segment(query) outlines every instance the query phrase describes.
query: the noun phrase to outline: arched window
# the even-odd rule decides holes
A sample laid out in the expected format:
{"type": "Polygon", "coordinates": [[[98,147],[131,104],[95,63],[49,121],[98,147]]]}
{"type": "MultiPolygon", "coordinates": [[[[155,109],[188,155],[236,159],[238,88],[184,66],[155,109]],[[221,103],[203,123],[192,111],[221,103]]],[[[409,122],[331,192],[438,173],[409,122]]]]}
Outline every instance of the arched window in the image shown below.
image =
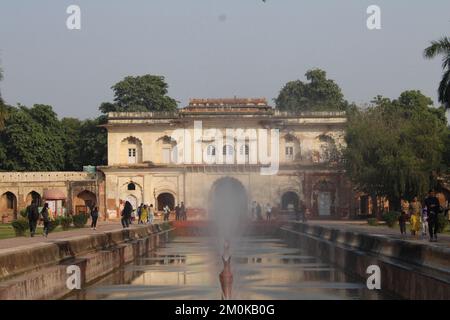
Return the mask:
{"type": "Polygon", "coordinates": [[[213,145],[209,145],[207,148],[207,155],[210,156],[215,156],[216,154],[216,150],[214,146],[213,145]]]}
{"type": "Polygon", "coordinates": [[[244,157],[245,161],[247,164],[249,161],[249,151],[250,149],[248,145],[246,143],[245,145],[241,145],[240,150],[239,152],[242,157],[244,157]]]}
{"type": "Polygon", "coordinates": [[[224,145],[223,148],[223,155],[226,156],[233,156],[233,146],[229,145],[224,145]]]}
{"type": "Polygon", "coordinates": [[[133,191],[136,190],[136,185],[133,183],[129,183],[127,188],[129,191],[133,191]]]}

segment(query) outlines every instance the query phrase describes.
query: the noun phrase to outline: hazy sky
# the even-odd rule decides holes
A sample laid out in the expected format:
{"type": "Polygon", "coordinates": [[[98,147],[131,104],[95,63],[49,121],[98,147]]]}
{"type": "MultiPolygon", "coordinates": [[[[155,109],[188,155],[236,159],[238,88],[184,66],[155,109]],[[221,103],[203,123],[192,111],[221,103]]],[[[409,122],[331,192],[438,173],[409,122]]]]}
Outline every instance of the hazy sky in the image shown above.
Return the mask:
{"type": "Polygon", "coordinates": [[[450,33],[450,0],[413,1],[409,0],[326,0],[316,1],[294,0],[267,0],[266,4],[259,0],[138,0],[119,1],[83,0],[0,0],[0,58],[5,77],[0,86],[3,97],[10,104],[20,103],[30,105],[37,103],[51,104],[60,116],[73,116],[83,118],[97,116],[100,102],[112,100],[113,94],[110,87],[126,75],[155,74],[164,75],[169,85],[169,94],[184,106],[191,97],[265,97],[272,100],[287,81],[304,78],[306,70],[316,67],[325,69],[330,77],[338,82],[349,102],[365,103],[378,94],[394,98],[405,89],[419,89],[436,100],[436,91],[442,72],[440,59],[430,61],[422,59],[422,51],[430,42],[450,33]],[[382,30],[371,31],[366,28],[366,8],[372,4],[380,5],[382,12],[382,30]],[[66,25],[66,7],[74,3],[81,7],[81,30],[67,30],[66,25]]]}

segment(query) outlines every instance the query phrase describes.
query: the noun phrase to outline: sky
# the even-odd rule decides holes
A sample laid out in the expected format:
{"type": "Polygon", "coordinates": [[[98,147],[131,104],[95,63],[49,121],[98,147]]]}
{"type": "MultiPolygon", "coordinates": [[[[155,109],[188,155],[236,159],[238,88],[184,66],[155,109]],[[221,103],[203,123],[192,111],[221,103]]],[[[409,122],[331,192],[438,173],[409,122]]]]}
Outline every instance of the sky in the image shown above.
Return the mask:
{"type": "Polygon", "coordinates": [[[450,34],[450,1],[446,0],[323,0],[319,1],[293,0],[214,0],[39,0],[0,0],[0,65],[4,71],[4,79],[0,84],[1,93],[6,102],[13,105],[19,103],[30,106],[37,103],[52,105],[60,117],[77,117],[81,119],[98,116],[100,103],[113,100],[112,85],[129,75],[155,74],[164,76],[169,86],[169,95],[185,106],[191,98],[252,97],[266,97],[271,103],[286,82],[299,79],[304,80],[305,71],[314,68],[321,68],[340,85],[347,100],[363,105],[379,94],[395,99],[403,90],[418,89],[437,102],[437,88],[442,74],[441,59],[425,60],[421,54],[431,41],[450,34]],[[67,7],[74,4],[81,8],[81,30],[70,30],[66,27],[67,7]],[[381,30],[369,30],[366,25],[368,16],[366,12],[368,5],[378,5],[381,10],[381,30]]]}

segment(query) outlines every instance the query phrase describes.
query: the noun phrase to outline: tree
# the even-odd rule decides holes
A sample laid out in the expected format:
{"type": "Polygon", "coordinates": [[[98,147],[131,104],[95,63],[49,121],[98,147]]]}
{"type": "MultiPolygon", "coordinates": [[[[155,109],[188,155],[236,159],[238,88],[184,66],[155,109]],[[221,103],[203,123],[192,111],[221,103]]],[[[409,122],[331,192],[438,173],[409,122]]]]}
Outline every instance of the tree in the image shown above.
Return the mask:
{"type": "Polygon", "coordinates": [[[346,110],[348,106],[348,102],[346,101],[339,86],[332,79],[327,79],[325,71],[318,69],[314,69],[308,71],[305,75],[309,82],[306,83],[299,80],[288,82],[281,90],[278,96],[275,100],[276,106],[279,110],[302,112],[303,111],[323,111],[346,110]]]}
{"type": "Polygon", "coordinates": [[[19,105],[17,108],[11,108],[8,119],[5,122],[5,128],[0,134],[0,169],[12,171],[59,171],[64,169],[64,149],[61,137],[61,129],[60,124],[55,114],[50,106],[40,105],[36,105],[31,108],[27,108],[19,105]]]}
{"type": "MultiPolygon", "coordinates": [[[[0,131],[4,129],[5,123],[5,121],[8,115],[7,111],[7,107],[4,104],[4,102],[1,95],[1,91],[0,93],[0,131]]],[[[0,81],[3,80],[3,71],[0,67],[0,81]]]]}
{"type": "Polygon", "coordinates": [[[112,86],[114,93],[114,103],[106,102],[101,104],[100,109],[102,113],[115,112],[137,112],[160,111],[174,111],[177,107],[177,102],[173,99],[167,96],[168,90],[168,84],[164,81],[164,77],[146,74],[146,75],[133,77],[131,76],[127,76],[121,81],[112,86]]]}
{"type": "Polygon", "coordinates": [[[81,136],[80,131],[82,123],[79,119],[73,118],[64,118],[61,120],[61,124],[63,131],[63,141],[65,152],[65,162],[64,166],[65,170],[70,171],[74,171],[81,170],[83,165],[80,161],[80,153],[84,150],[84,146],[80,144],[81,136]]]}
{"type": "Polygon", "coordinates": [[[442,67],[444,72],[441,80],[439,85],[438,92],[439,101],[444,105],[446,109],[450,108],[450,37],[443,37],[439,40],[431,42],[431,45],[424,50],[424,54],[425,58],[430,59],[434,58],[439,55],[442,55],[443,57],[442,67]]]}
{"type": "Polygon", "coordinates": [[[399,210],[401,198],[410,199],[417,195],[424,195],[433,184],[441,166],[445,140],[447,132],[446,123],[436,109],[428,106],[430,99],[424,96],[418,91],[405,91],[397,100],[392,100],[379,96],[375,98],[373,106],[366,110],[359,110],[350,116],[345,137],[347,147],[344,151],[346,171],[352,181],[358,189],[371,195],[373,199],[379,196],[384,196],[388,198],[392,207],[399,210]]]}
{"type": "Polygon", "coordinates": [[[64,129],[64,144],[66,152],[65,157],[65,170],[82,170],[84,165],[89,165],[98,166],[107,164],[107,137],[106,130],[98,125],[104,124],[105,117],[100,117],[93,120],[88,119],[83,121],[73,118],[63,118],[61,122],[64,129]]]}

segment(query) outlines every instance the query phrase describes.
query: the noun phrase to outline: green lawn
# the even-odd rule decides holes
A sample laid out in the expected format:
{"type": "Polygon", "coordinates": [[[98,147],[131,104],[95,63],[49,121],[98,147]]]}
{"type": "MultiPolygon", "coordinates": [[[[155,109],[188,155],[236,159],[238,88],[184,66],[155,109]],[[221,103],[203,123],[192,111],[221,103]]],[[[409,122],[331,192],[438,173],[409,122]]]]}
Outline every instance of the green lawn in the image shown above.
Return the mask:
{"type": "MultiPolygon", "coordinates": [[[[12,238],[16,237],[15,232],[11,224],[0,224],[0,239],[3,239],[12,238]]],[[[36,231],[36,235],[41,235],[43,234],[43,230],[42,226],[38,226],[36,231]]],[[[59,226],[54,230],[51,232],[59,232],[64,231],[61,226],[59,226]]],[[[26,238],[27,237],[31,236],[30,235],[28,230],[25,234],[26,238]]],[[[72,227],[68,230],[76,229],[72,227]]]]}

